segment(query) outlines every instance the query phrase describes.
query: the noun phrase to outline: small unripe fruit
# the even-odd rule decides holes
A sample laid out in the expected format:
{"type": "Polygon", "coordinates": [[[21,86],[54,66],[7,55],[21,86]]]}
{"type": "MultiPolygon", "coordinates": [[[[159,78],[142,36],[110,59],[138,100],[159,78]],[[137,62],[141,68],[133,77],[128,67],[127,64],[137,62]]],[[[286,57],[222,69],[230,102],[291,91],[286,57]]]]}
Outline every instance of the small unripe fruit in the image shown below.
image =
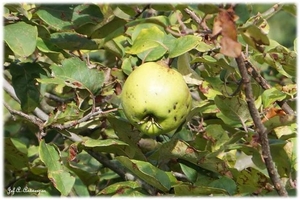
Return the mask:
{"type": "Polygon", "coordinates": [[[148,62],[140,66],[131,73],[127,79],[123,87],[121,97],[121,101],[124,112],[128,120],[143,133],[149,135],[158,135],[168,133],[179,127],[184,121],[191,108],[192,100],[190,92],[181,74],[175,70],[161,64],[153,62],[148,62]]]}

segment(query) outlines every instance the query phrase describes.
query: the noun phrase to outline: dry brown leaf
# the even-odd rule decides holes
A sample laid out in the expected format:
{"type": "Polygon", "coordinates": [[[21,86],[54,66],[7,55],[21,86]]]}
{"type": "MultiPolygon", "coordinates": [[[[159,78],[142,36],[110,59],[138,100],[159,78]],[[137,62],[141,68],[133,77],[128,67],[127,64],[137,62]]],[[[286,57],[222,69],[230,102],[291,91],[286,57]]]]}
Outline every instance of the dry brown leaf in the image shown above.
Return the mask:
{"type": "Polygon", "coordinates": [[[282,116],[287,114],[281,109],[275,108],[271,108],[267,110],[265,115],[264,116],[262,120],[263,123],[267,121],[273,117],[277,116],[279,116],[277,115],[282,116]]]}
{"type": "Polygon", "coordinates": [[[215,36],[221,34],[222,37],[221,42],[221,51],[224,55],[236,58],[237,57],[241,54],[241,48],[242,50],[241,44],[237,42],[237,33],[235,25],[236,16],[232,8],[230,8],[226,10],[224,9],[220,9],[218,15],[215,19],[214,21],[213,32],[213,36],[215,36]]]}

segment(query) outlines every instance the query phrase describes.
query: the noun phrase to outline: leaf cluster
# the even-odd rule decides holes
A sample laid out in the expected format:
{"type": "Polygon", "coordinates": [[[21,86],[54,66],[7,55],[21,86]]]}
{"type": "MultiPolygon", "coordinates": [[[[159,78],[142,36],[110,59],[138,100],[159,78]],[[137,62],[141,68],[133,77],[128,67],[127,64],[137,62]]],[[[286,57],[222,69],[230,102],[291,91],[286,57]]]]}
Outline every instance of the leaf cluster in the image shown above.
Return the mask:
{"type": "Polygon", "coordinates": [[[257,196],[277,195],[261,154],[261,146],[249,110],[235,56],[242,52],[256,73],[256,77],[249,71],[255,104],[269,133],[269,144],[280,178],[290,195],[295,195],[296,165],[296,123],[293,115],[284,111],[278,102],[286,102],[291,110],[296,110],[295,100],[297,93],[296,82],[296,41],[293,49],[284,46],[269,37],[272,28],[268,23],[269,17],[279,11],[294,14],[295,5],[270,5],[266,13],[254,13],[252,5],[240,4],[234,6],[207,4],[128,4],[23,4],[4,4],[4,69],[3,74],[6,84],[13,87],[5,87],[4,134],[4,186],[6,195],[37,196],[201,196],[257,196]],[[163,135],[153,139],[140,134],[127,120],[120,106],[120,96],[125,79],[136,67],[145,62],[163,60],[182,74],[193,96],[193,107],[185,122],[174,135],[163,135]],[[228,9],[232,9],[238,19],[229,18],[228,9]],[[15,188],[23,188],[20,192],[10,193],[15,188]],[[264,80],[267,86],[256,80],[264,80]],[[224,14],[228,18],[220,18],[224,14]]]}

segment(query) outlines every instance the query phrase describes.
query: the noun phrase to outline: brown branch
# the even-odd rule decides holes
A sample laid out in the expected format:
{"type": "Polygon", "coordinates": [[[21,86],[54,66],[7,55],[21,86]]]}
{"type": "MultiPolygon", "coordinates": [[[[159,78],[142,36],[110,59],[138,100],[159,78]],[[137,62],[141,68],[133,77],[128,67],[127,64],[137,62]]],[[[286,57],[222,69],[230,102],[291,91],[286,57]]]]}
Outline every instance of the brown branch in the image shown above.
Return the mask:
{"type": "Polygon", "coordinates": [[[67,129],[75,126],[83,122],[85,122],[93,118],[98,115],[101,115],[116,111],[118,110],[118,108],[114,108],[106,111],[103,111],[99,108],[95,108],[96,111],[94,112],[92,111],[88,114],[78,120],[64,124],[52,124],[51,127],[60,129],[61,130],[67,129]]]}
{"type": "Polygon", "coordinates": [[[203,19],[202,19],[198,16],[191,10],[187,8],[185,8],[184,11],[200,26],[205,30],[210,30],[208,26],[204,23],[203,24],[203,19]]]}
{"type": "Polygon", "coordinates": [[[7,109],[12,115],[16,115],[20,116],[24,118],[28,121],[36,125],[40,128],[44,127],[43,126],[43,121],[35,116],[26,114],[20,111],[15,110],[10,107],[5,101],[4,104],[4,105],[7,109]]]}
{"type": "MultiPolygon", "coordinates": [[[[260,74],[257,70],[258,69],[254,68],[252,64],[247,60],[244,61],[244,62],[247,69],[248,74],[254,78],[256,82],[260,84],[261,87],[265,90],[270,89],[271,87],[265,79],[260,74]]],[[[291,115],[295,115],[294,110],[289,106],[285,100],[281,100],[283,101],[276,101],[276,102],[282,109],[285,113],[291,115]]]]}
{"type": "Polygon", "coordinates": [[[277,192],[280,196],[288,196],[288,194],[280,179],[280,177],[273,161],[271,154],[268,137],[267,133],[268,131],[261,121],[259,113],[257,109],[256,108],[252,90],[251,81],[246,68],[244,59],[242,55],[239,55],[236,59],[237,64],[242,77],[242,80],[244,84],[245,88],[245,93],[248,106],[249,110],[258,134],[259,135],[260,141],[262,148],[262,155],[266,165],[266,167],[268,171],[269,176],[277,192]]]}
{"type": "Polygon", "coordinates": [[[137,13],[134,17],[134,19],[136,19],[141,15],[148,9],[150,8],[151,4],[146,4],[148,5],[144,6],[145,7],[141,10],[139,10],[138,6],[136,10],[137,13]]]}

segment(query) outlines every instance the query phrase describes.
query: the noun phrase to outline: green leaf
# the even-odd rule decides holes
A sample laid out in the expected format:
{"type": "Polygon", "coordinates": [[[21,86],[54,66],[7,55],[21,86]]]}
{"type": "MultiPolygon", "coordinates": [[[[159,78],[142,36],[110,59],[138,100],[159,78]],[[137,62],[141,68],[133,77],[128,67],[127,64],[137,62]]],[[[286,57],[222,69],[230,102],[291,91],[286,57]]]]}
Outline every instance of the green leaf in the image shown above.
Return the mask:
{"type": "Polygon", "coordinates": [[[24,22],[18,22],[14,24],[6,25],[4,28],[4,39],[7,44],[15,54],[16,54],[23,57],[27,57],[31,55],[34,51],[36,47],[38,33],[37,28],[38,27],[30,25],[24,22]]]}
{"type": "Polygon", "coordinates": [[[296,16],[297,10],[296,4],[283,4],[283,5],[282,9],[287,12],[291,14],[296,17],[297,15],[296,16]]]}
{"type": "Polygon", "coordinates": [[[141,53],[137,54],[138,58],[142,59],[141,60],[149,62],[150,61],[155,61],[160,59],[167,51],[167,49],[165,47],[161,46],[157,46],[157,47],[147,50],[141,53]]]}
{"type": "Polygon", "coordinates": [[[178,38],[173,42],[166,45],[169,49],[169,57],[172,58],[179,56],[191,50],[197,46],[200,42],[201,40],[202,39],[197,36],[191,35],[186,35],[188,36],[183,36],[179,38],[178,38]]]}
{"type": "Polygon", "coordinates": [[[174,138],[174,139],[171,140],[162,144],[156,151],[151,154],[148,158],[149,161],[154,162],[156,161],[158,163],[173,158],[179,158],[194,164],[200,167],[216,173],[220,170],[224,168],[227,168],[221,163],[223,162],[220,158],[214,157],[206,158],[206,155],[208,155],[208,151],[200,151],[194,148],[194,147],[183,141],[178,140],[174,138]]]}
{"type": "Polygon", "coordinates": [[[31,191],[29,190],[35,191],[32,193],[30,192],[31,195],[37,197],[48,197],[59,196],[60,194],[58,190],[56,190],[54,186],[50,183],[45,183],[38,181],[33,181],[35,180],[27,182],[28,191],[31,191]]]}
{"type": "Polygon", "coordinates": [[[54,84],[65,85],[74,88],[84,89],[88,90],[90,94],[95,94],[101,90],[104,80],[104,73],[95,69],[90,69],[87,67],[85,62],[80,60],[79,58],[69,58],[71,59],[67,59],[62,62],[62,66],[52,65],[51,67],[54,78],[52,78],[38,79],[39,82],[48,84],[52,83],[54,84]]]}
{"type": "Polygon", "coordinates": [[[127,51],[127,53],[132,54],[138,54],[153,48],[160,46],[164,47],[167,51],[168,49],[163,43],[165,35],[165,33],[155,26],[151,26],[153,27],[146,29],[142,29],[139,34],[133,42],[133,44],[131,48],[127,51]]]}
{"type": "Polygon", "coordinates": [[[114,130],[121,141],[122,141],[129,145],[129,147],[125,150],[127,153],[127,155],[131,155],[130,158],[133,158],[146,161],[147,160],[145,156],[137,144],[140,139],[140,133],[132,130],[132,125],[128,122],[124,120],[121,118],[112,117],[108,117],[108,120],[114,130]]]}
{"type": "Polygon", "coordinates": [[[211,138],[209,139],[213,141],[212,143],[212,147],[213,151],[215,151],[225,146],[223,145],[228,142],[229,138],[228,134],[226,132],[222,127],[221,125],[216,124],[212,124],[207,126],[205,131],[206,137],[211,138]]]}
{"type": "Polygon", "coordinates": [[[210,51],[215,48],[211,43],[210,45],[202,41],[199,41],[197,46],[195,47],[197,51],[202,52],[206,52],[210,51]]]}
{"type": "Polygon", "coordinates": [[[125,58],[122,63],[121,68],[123,72],[127,75],[129,75],[132,71],[133,70],[132,67],[130,58],[125,58]]]}
{"type": "Polygon", "coordinates": [[[179,163],[182,171],[183,171],[183,172],[187,177],[189,181],[194,182],[197,180],[197,174],[198,172],[194,169],[182,163],[179,163]]]}
{"type": "Polygon", "coordinates": [[[60,171],[49,171],[48,173],[48,177],[51,181],[57,190],[59,190],[63,196],[67,196],[70,192],[74,185],[75,181],[75,177],[71,176],[70,173],[66,172],[62,170],[58,170],[60,171]]]}
{"type": "Polygon", "coordinates": [[[125,50],[123,46],[121,45],[126,42],[126,37],[124,36],[119,36],[115,38],[111,40],[110,40],[104,44],[103,48],[104,48],[108,51],[112,53],[118,57],[123,57],[125,50]]]}
{"type": "Polygon", "coordinates": [[[283,126],[287,126],[292,124],[296,122],[296,116],[294,115],[277,115],[269,119],[265,122],[264,121],[264,126],[270,131],[278,127],[283,126]]]}
{"type": "Polygon", "coordinates": [[[231,179],[227,177],[224,176],[219,179],[214,181],[209,184],[210,187],[223,189],[227,191],[229,195],[234,195],[236,193],[237,187],[235,181],[234,181],[231,179]]]}
{"type": "Polygon", "coordinates": [[[265,183],[263,180],[267,179],[266,178],[265,176],[255,169],[254,168],[251,168],[243,170],[238,174],[236,184],[237,184],[238,192],[245,195],[251,194],[261,188],[264,187],[265,183]]]}
{"type": "Polygon", "coordinates": [[[254,25],[250,25],[245,29],[243,31],[242,36],[246,43],[253,47],[254,48],[256,48],[257,45],[269,45],[270,43],[268,36],[258,27],[254,25]]]}
{"type": "Polygon", "coordinates": [[[105,38],[105,41],[108,41],[116,37],[121,35],[125,32],[124,27],[124,26],[126,23],[126,21],[122,19],[115,17],[109,22],[104,25],[100,24],[101,26],[96,30],[94,32],[91,37],[94,39],[95,38],[105,38]]]}
{"type": "Polygon", "coordinates": [[[134,174],[141,179],[147,183],[155,187],[164,192],[166,192],[170,189],[175,178],[175,176],[173,180],[170,180],[170,175],[167,174],[172,172],[165,172],[157,168],[148,162],[130,159],[126,157],[120,156],[115,158],[117,160],[134,174]]]}
{"type": "Polygon", "coordinates": [[[200,4],[196,7],[198,7],[198,9],[206,14],[211,14],[218,13],[219,11],[219,9],[217,5],[211,4],[200,4]]]}
{"type": "Polygon", "coordinates": [[[85,197],[90,196],[87,186],[88,185],[86,185],[82,182],[80,178],[76,177],[75,182],[73,188],[73,189],[77,196],[81,197],[85,197]]]}
{"type": "Polygon", "coordinates": [[[60,157],[58,153],[56,148],[54,146],[46,144],[44,140],[43,139],[40,143],[39,150],[39,154],[40,158],[44,164],[45,164],[49,171],[57,171],[61,170],[62,167],[59,160],[60,160],[60,157]]]}
{"type": "Polygon", "coordinates": [[[177,65],[178,71],[182,74],[184,79],[187,84],[199,85],[203,82],[201,77],[190,67],[190,55],[187,53],[184,54],[178,57],[177,65]]]}
{"type": "Polygon", "coordinates": [[[250,17],[250,8],[248,8],[252,5],[244,4],[238,4],[235,8],[235,13],[238,17],[238,19],[237,23],[242,24],[246,22],[250,17]]]}
{"type": "Polygon", "coordinates": [[[50,38],[49,41],[49,43],[53,43],[52,44],[57,46],[62,49],[71,50],[94,50],[98,49],[98,45],[95,41],[91,40],[84,36],[76,33],[53,33],[50,38]]]}
{"type": "Polygon", "coordinates": [[[68,30],[75,29],[88,23],[95,24],[102,22],[103,16],[100,9],[97,5],[89,4],[74,5],[70,4],[59,5],[51,4],[43,4],[39,6],[36,13],[43,21],[53,28],[57,30],[68,30]]]}
{"type": "Polygon", "coordinates": [[[102,190],[97,194],[97,196],[101,196],[103,195],[108,196],[106,195],[113,196],[124,196],[124,195],[133,197],[136,196],[144,196],[147,194],[142,190],[141,185],[136,182],[132,181],[126,181],[124,182],[120,182],[110,185],[102,190]]]}
{"type": "Polygon", "coordinates": [[[95,152],[96,151],[112,153],[114,153],[118,155],[125,155],[131,157],[132,155],[131,151],[128,149],[130,149],[129,145],[122,141],[117,139],[111,139],[99,140],[88,138],[87,139],[83,139],[82,145],[88,148],[93,148],[95,152]]]}
{"type": "Polygon", "coordinates": [[[119,140],[115,139],[95,140],[97,139],[88,138],[87,140],[83,139],[83,140],[82,144],[86,147],[100,147],[117,146],[127,146],[129,145],[119,140]]]}
{"type": "Polygon", "coordinates": [[[243,122],[243,123],[251,119],[251,116],[248,109],[247,103],[242,99],[238,97],[227,97],[219,95],[218,94],[215,98],[215,102],[217,106],[224,115],[232,120],[243,122]]]}
{"type": "Polygon", "coordinates": [[[37,47],[41,52],[48,53],[57,53],[62,51],[61,49],[56,46],[48,40],[42,39],[43,38],[38,38],[37,41],[37,47]]]}
{"type": "Polygon", "coordinates": [[[61,109],[55,110],[53,112],[49,117],[45,125],[49,126],[50,125],[55,123],[59,123],[62,124],[66,122],[71,123],[73,123],[72,120],[77,120],[83,116],[84,112],[79,109],[75,102],[71,102],[71,103],[66,104],[64,109],[60,110],[61,109]]]}
{"type": "Polygon", "coordinates": [[[285,176],[289,176],[291,174],[292,166],[291,160],[288,155],[285,149],[286,141],[280,140],[275,140],[270,144],[271,154],[273,158],[273,160],[276,164],[276,167],[281,177],[285,176]]]}
{"type": "Polygon", "coordinates": [[[266,90],[265,90],[262,95],[262,99],[264,107],[268,107],[269,106],[273,103],[278,100],[279,101],[283,100],[286,96],[286,94],[274,87],[271,88],[266,90]]]}
{"type": "Polygon", "coordinates": [[[226,191],[223,189],[216,188],[204,186],[194,186],[188,183],[181,183],[174,186],[174,191],[176,196],[201,196],[205,195],[206,196],[211,195],[215,195],[219,196],[220,195],[225,196],[223,195],[228,195],[226,191]]]}
{"type": "MultiPolygon", "coordinates": [[[[98,24],[102,22],[103,20],[103,15],[99,6],[95,4],[81,4],[74,7],[74,9],[72,17],[72,21],[71,21],[76,27],[80,27],[86,24],[98,24]]],[[[60,6],[62,6],[61,4],[60,6]]]]}
{"type": "Polygon", "coordinates": [[[63,194],[61,195],[67,196],[70,192],[75,182],[75,177],[71,176],[69,172],[64,169],[60,162],[60,156],[57,148],[52,145],[46,144],[44,140],[41,140],[39,148],[39,154],[40,158],[44,164],[45,164],[48,169],[48,177],[56,188],[63,194]]]}
{"type": "Polygon", "coordinates": [[[20,99],[21,103],[21,107],[24,112],[29,113],[31,112],[39,105],[40,101],[40,96],[39,87],[36,83],[36,79],[40,77],[42,75],[40,74],[45,74],[45,72],[38,63],[22,63],[18,64],[12,63],[9,67],[11,75],[12,75],[12,84],[15,90],[17,97],[20,99]]]}
{"type": "Polygon", "coordinates": [[[4,165],[5,163],[5,168],[13,170],[20,170],[23,168],[28,166],[28,161],[27,150],[26,145],[19,140],[20,139],[10,138],[5,138],[4,143],[5,148],[4,155],[5,160],[4,165]]]}

